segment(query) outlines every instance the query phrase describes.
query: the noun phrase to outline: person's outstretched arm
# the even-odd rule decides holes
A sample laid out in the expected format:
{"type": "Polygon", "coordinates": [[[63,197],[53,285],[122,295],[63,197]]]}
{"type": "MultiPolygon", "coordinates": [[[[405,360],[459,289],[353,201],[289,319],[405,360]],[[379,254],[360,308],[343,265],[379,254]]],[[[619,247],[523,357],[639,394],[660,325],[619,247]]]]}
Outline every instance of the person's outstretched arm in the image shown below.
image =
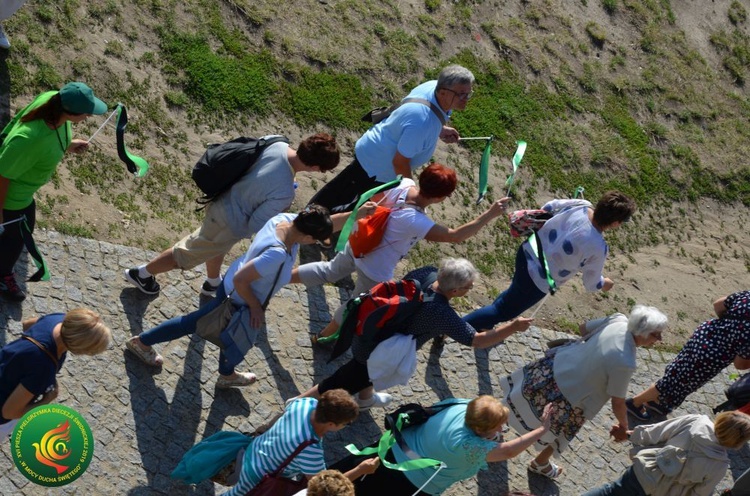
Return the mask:
{"type": "Polygon", "coordinates": [[[491,347],[503,342],[513,334],[526,331],[534,320],[530,318],[518,317],[511,321],[499,325],[489,330],[476,332],[472,343],[472,347],[481,349],[491,347]]]}
{"type": "Polygon", "coordinates": [[[489,209],[473,220],[455,229],[436,224],[428,232],[424,239],[428,241],[438,242],[459,243],[475,235],[486,225],[492,220],[500,216],[505,212],[507,203],[510,199],[506,197],[493,203],[489,209]]]}
{"type": "Polygon", "coordinates": [[[524,451],[545,434],[550,428],[553,410],[553,404],[547,404],[544,409],[542,417],[542,425],[538,428],[517,438],[507,442],[498,443],[497,447],[488,453],[486,457],[486,462],[495,462],[507,460],[512,458],[524,451]]]}

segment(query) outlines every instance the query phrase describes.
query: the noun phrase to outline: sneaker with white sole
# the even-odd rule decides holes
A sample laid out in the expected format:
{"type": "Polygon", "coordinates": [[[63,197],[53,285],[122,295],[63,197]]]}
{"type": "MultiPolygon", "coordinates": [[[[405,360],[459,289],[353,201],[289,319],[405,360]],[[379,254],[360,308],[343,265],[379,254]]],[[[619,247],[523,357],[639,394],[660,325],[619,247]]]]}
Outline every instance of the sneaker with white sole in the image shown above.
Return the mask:
{"type": "Polygon", "coordinates": [[[356,400],[359,407],[360,411],[365,411],[371,408],[385,408],[391,403],[393,399],[392,395],[385,393],[375,392],[371,398],[364,400],[360,399],[357,395],[356,400]]]}
{"type": "Polygon", "coordinates": [[[220,389],[226,389],[235,387],[239,387],[251,385],[257,381],[257,377],[255,374],[247,372],[247,373],[238,372],[236,377],[220,375],[216,383],[216,387],[220,389]]]}
{"type": "Polygon", "coordinates": [[[142,292],[148,295],[157,295],[160,291],[160,286],[153,275],[147,278],[141,278],[139,275],[139,269],[137,268],[126,269],[124,273],[125,279],[137,288],[142,292]]]}
{"type": "Polygon", "coordinates": [[[9,40],[5,32],[4,31],[3,27],[0,23],[0,48],[6,49],[6,50],[10,48],[11,45],[9,40]]]}
{"type": "Polygon", "coordinates": [[[215,286],[211,284],[208,280],[205,280],[201,288],[200,292],[202,295],[209,296],[215,296],[217,290],[219,286],[218,284],[215,286]]]}

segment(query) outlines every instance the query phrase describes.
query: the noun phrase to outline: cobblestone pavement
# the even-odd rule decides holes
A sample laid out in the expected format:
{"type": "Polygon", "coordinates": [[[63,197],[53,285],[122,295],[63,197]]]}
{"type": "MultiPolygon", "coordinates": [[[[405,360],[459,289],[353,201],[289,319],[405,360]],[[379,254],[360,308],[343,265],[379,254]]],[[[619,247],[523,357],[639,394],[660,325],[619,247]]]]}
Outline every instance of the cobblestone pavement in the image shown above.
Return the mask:
{"type": "MultiPolygon", "coordinates": [[[[61,389],[58,401],[81,412],[91,425],[95,440],[94,458],[87,472],[69,486],[46,490],[27,481],[14,467],[8,442],[0,447],[0,494],[208,495],[221,493],[223,488],[206,482],[192,487],[169,479],[169,475],[185,451],[198,441],[222,429],[252,431],[282,408],[283,400],[303,391],[336,369],[345,358],[327,365],[327,352],[311,349],[307,333],[321,329],[345,290],[330,286],[306,292],[302,287],[288,286],[272,302],[267,313],[268,329],[241,367],[259,374],[258,383],[246,389],[215,390],[218,349],[197,338],[183,338],[157,347],[166,360],[161,370],[148,367],[123,350],[125,339],[166,319],[192,311],[200,302],[198,290],[203,278],[199,271],[175,272],[161,276],[162,294],[155,298],[147,297],[123,281],[122,270],[151,259],[152,252],[62,235],[49,231],[39,231],[36,236],[53,274],[50,281],[29,285],[30,297],[21,305],[0,302],[0,345],[16,338],[21,329],[20,319],[85,306],[99,311],[114,333],[114,347],[96,358],[70,355],[59,378],[61,389]]],[[[544,341],[558,336],[555,332],[534,328],[489,351],[475,351],[450,342],[441,350],[421,350],[418,372],[409,385],[392,391],[397,402],[430,403],[449,396],[472,397],[478,394],[500,395],[499,377],[542,355],[544,341]]],[[[586,424],[571,448],[558,463],[566,469],[557,484],[527,472],[531,451],[505,463],[498,463],[471,480],[455,485],[446,495],[500,495],[509,489],[528,490],[538,495],[576,495],[618,476],[628,464],[627,446],[611,442],[606,434],[614,419],[608,406],[593,421],[586,424]]],[[[367,445],[379,436],[383,412],[363,413],[353,426],[326,438],[327,457],[330,463],[345,455],[344,444],[367,445]]],[[[695,394],[676,413],[707,413],[724,398],[722,393],[729,382],[729,370],[695,394]]],[[[642,350],[631,390],[636,393],[658,378],[673,354],[642,350]]],[[[732,454],[732,468],[718,488],[725,488],[750,465],[750,449],[732,454]]]]}

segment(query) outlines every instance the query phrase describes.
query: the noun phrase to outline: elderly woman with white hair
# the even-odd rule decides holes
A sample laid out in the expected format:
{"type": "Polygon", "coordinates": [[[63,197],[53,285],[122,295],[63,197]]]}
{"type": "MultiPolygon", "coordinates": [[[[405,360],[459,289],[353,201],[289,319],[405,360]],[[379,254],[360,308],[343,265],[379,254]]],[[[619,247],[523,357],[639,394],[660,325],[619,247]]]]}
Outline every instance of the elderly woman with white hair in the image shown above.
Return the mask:
{"type": "Polygon", "coordinates": [[[627,440],[627,411],[625,402],[631,377],[636,368],[636,348],[650,346],[660,340],[668,322],[667,317],[656,308],[637,304],[628,316],[618,313],[608,317],[589,321],[580,326],[582,338],[560,347],[550,349],[544,357],[518,369],[500,381],[506,395],[505,400],[512,413],[508,424],[521,435],[539,427],[545,405],[552,403],[555,407],[550,431],[540,438],[536,445],[540,452],[530,465],[529,470],[555,480],[563,470],[549,460],[566,449],[586,420],[594,418],[607,401],[611,401],[612,409],[617,422],[609,432],[618,443],[627,440]]]}
{"type": "MultiPolygon", "coordinates": [[[[417,350],[433,338],[445,335],[464,345],[479,348],[487,348],[503,342],[509,335],[527,330],[533,320],[520,317],[489,330],[477,331],[460,317],[450,305],[450,300],[455,297],[464,296],[471,290],[478,273],[472,263],[465,259],[448,258],[442,261],[439,269],[433,266],[426,266],[409,272],[404,278],[418,281],[423,289],[425,300],[413,317],[400,333],[415,337],[417,350]]],[[[358,394],[360,409],[368,409],[372,407],[385,407],[391,402],[391,396],[386,393],[375,393],[368,372],[367,361],[377,345],[390,336],[385,333],[377,339],[365,342],[355,335],[352,344],[353,358],[330,376],[300,396],[316,397],[328,390],[342,388],[353,394],[358,394]]]]}

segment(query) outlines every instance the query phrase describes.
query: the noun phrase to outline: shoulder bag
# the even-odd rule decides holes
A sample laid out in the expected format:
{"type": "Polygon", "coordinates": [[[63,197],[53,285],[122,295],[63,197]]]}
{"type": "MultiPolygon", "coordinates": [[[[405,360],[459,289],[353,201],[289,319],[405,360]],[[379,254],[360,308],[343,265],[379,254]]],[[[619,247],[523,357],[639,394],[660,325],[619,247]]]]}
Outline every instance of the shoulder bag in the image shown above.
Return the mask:
{"type": "Polygon", "coordinates": [[[307,479],[303,476],[299,481],[283,477],[281,475],[290,462],[307,447],[318,442],[314,440],[307,440],[299,445],[295,451],[274,471],[264,475],[260,482],[245,495],[248,496],[292,496],[307,487],[307,479]]]}
{"type": "MultiPolygon", "coordinates": [[[[198,320],[196,324],[196,334],[200,337],[218,346],[223,350],[226,346],[221,338],[222,334],[238,327],[242,322],[249,328],[249,307],[246,305],[238,305],[233,302],[231,297],[234,292],[234,289],[224,300],[221,304],[198,320]]],[[[282,262],[278,270],[273,283],[262,307],[265,310],[270,301],[284,265],[282,262]]],[[[257,255],[259,256],[264,251],[273,247],[278,247],[281,245],[270,245],[257,255]]]]}

